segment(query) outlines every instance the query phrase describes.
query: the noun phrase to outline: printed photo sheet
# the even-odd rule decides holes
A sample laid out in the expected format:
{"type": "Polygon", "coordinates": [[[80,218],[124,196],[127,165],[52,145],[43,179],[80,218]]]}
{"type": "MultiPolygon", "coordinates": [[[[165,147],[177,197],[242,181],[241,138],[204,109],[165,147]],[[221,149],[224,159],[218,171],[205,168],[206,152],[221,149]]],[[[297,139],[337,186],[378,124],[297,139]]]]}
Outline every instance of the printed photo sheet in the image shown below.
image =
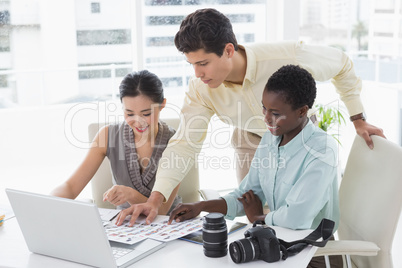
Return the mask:
{"type": "Polygon", "coordinates": [[[104,226],[109,240],[112,241],[128,244],[134,244],[148,238],[154,239],[155,240],[167,242],[181,237],[202,229],[202,218],[196,218],[181,222],[173,222],[169,225],[167,224],[169,217],[167,216],[162,216],[158,215],[152,223],[148,225],[145,222],[146,217],[139,217],[132,227],[127,226],[130,218],[126,219],[121,226],[116,226],[114,222],[111,222],[104,226]]]}

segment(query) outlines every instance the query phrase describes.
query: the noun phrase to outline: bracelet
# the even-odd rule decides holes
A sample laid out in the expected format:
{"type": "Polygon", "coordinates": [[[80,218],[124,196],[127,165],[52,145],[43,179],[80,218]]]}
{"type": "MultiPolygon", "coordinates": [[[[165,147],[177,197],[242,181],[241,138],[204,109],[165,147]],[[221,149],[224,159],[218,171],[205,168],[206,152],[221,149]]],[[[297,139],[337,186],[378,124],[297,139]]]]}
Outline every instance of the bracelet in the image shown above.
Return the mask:
{"type": "Polygon", "coordinates": [[[364,122],[366,119],[366,117],[364,113],[358,113],[360,114],[355,114],[357,115],[350,116],[350,121],[352,121],[352,122],[356,120],[362,119],[364,122]]]}

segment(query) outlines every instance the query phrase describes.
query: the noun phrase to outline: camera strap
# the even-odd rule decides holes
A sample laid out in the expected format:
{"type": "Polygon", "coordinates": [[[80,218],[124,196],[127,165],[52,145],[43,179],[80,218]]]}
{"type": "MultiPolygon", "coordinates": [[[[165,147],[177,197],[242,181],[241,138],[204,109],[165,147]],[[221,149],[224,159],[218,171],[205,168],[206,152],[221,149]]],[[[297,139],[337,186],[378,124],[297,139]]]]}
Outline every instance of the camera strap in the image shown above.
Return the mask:
{"type": "Polygon", "coordinates": [[[309,245],[320,247],[324,247],[331,236],[332,236],[335,223],[334,221],[324,218],[315,230],[303,239],[297,240],[290,242],[288,242],[278,238],[281,246],[282,255],[282,259],[285,260],[289,256],[295,255],[302,251],[306,247],[309,245]],[[316,241],[321,238],[323,239],[320,241],[316,241]]]}

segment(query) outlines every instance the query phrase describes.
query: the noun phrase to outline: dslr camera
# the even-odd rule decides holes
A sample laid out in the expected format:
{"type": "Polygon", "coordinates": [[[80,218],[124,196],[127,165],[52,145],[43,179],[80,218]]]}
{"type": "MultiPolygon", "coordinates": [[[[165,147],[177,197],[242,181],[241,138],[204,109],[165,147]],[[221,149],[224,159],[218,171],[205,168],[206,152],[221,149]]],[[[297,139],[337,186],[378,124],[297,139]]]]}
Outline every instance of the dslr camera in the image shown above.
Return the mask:
{"type": "Polygon", "coordinates": [[[278,261],[281,257],[281,246],[274,229],[264,225],[260,226],[255,225],[262,222],[255,222],[252,228],[248,229],[244,234],[245,238],[233,242],[229,245],[229,249],[230,255],[232,259],[235,263],[242,263],[251,261],[256,259],[260,259],[264,261],[269,263],[278,261]]]}

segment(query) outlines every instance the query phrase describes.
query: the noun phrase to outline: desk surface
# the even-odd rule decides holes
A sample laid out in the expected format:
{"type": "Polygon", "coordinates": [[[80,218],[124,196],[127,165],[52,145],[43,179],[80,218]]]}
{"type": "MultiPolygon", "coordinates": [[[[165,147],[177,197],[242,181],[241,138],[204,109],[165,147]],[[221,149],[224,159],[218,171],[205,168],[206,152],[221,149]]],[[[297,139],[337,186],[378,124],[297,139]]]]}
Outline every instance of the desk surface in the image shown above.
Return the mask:
{"type": "MultiPolygon", "coordinates": [[[[15,217],[6,221],[0,228],[0,267],[18,267],[41,268],[52,267],[69,268],[88,267],[88,266],[62,260],[37,254],[31,253],[27,247],[17,221],[15,217]]],[[[219,258],[209,258],[203,255],[203,247],[197,244],[181,240],[175,240],[168,243],[165,247],[130,266],[131,267],[189,267],[190,262],[192,268],[199,267],[238,267],[243,264],[235,264],[231,259],[229,255],[219,258]]],[[[285,268],[306,267],[317,248],[309,246],[296,256],[289,257],[286,261],[281,261],[269,264],[260,260],[247,263],[247,267],[260,267],[285,268]]],[[[311,230],[296,231],[275,227],[278,237],[290,241],[305,237],[311,230]]],[[[242,229],[228,236],[228,243],[232,242],[238,239],[244,238],[243,234],[245,229],[242,229]]]]}

